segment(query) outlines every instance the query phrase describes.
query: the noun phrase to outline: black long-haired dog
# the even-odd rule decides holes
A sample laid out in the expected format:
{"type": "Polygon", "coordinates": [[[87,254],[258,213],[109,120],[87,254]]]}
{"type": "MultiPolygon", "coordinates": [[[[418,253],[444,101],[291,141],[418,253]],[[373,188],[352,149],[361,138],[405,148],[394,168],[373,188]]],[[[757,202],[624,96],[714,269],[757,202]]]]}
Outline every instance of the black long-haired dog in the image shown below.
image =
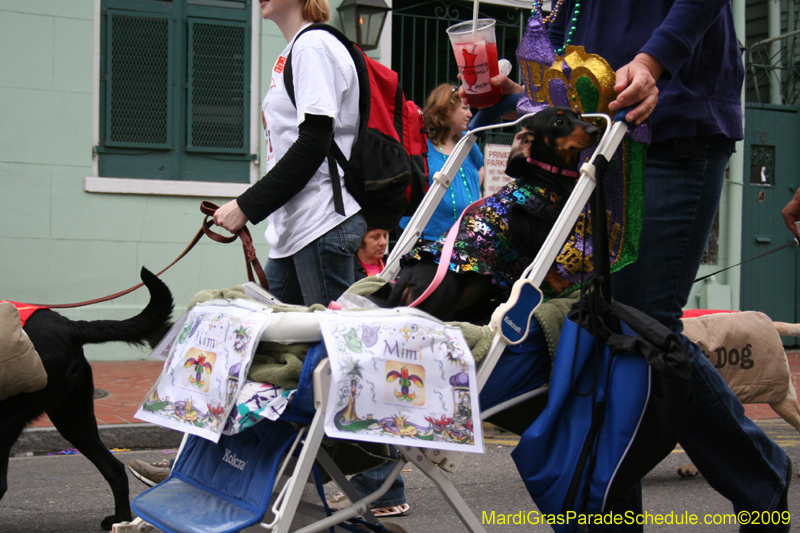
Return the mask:
{"type": "Polygon", "coordinates": [[[72,321],[51,310],[43,309],[35,312],[27,321],[24,328],[41,359],[48,378],[46,387],[36,392],[16,394],[0,402],[0,500],[7,490],[7,478],[10,450],[27,424],[46,413],[60,434],[96,466],[111,487],[115,502],[114,514],[102,520],[101,527],[109,531],[114,523],[132,520],[127,473],[125,467],[103,444],[100,438],[94,412],[94,388],[91,367],[84,355],[83,344],[118,341],[142,345],[148,341],[156,341],[167,331],[173,307],[172,295],[167,286],[152,273],[143,268],[140,276],[150,292],[150,302],[141,313],[127,320],[72,321]]]}
{"type": "MultiPolygon", "coordinates": [[[[601,133],[597,127],[582,120],[578,114],[566,107],[551,107],[541,111],[525,122],[513,142],[505,173],[516,180],[497,193],[481,207],[466,215],[459,225],[457,250],[452,255],[458,261],[457,272],[448,270],[440,286],[418,307],[442,320],[465,320],[477,323],[487,322],[497,303],[539,251],[576,182],[580,153],[599,141],[601,133]]],[[[422,247],[416,260],[411,260],[401,271],[388,299],[389,307],[408,305],[423,293],[435,276],[442,245],[422,247]]]]}

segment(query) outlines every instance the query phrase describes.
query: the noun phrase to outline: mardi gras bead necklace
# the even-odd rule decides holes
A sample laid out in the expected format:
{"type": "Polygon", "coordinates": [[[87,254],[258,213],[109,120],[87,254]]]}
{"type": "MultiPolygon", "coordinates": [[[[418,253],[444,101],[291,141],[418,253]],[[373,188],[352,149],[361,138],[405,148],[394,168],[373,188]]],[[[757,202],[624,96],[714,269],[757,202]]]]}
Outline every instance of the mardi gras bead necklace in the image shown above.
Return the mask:
{"type": "MultiPolygon", "coordinates": [[[[538,0],[534,0],[531,12],[532,16],[537,16],[545,23],[552,23],[558,15],[563,4],[564,0],[558,0],[555,6],[553,7],[549,16],[543,17],[542,9],[538,0]]],[[[580,12],[581,2],[576,0],[571,23],[571,27],[568,33],[564,46],[556,50],[557,55],[561,55],[564,53],[566,46],[570,45],[575,32],[580,12]]]]}
{"type": "MultiPolygon", "coordinates": [[[[473,202],[466,179],[464,170],[462,165],[459,169],[460,174],[465,188],[469,203],[470,205],[473,202]]],[[[450,194],[453,206],[454,214],[454,220],[458,220],[459,214],[456,204],[454,190],[450,187],[450,194]]],[[[436,145],[443,157],[446,163],[448,157],[444,153],[440,144],[436,141],[436,145]]]]}

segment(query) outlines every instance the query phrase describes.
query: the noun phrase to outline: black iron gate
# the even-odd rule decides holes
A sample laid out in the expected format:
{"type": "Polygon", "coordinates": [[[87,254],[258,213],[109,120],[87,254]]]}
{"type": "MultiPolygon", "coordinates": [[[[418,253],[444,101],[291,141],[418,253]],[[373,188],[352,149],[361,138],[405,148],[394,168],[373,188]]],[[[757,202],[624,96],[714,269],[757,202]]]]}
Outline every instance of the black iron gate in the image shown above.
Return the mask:
{"type": "MultiPolygon", "coordinates": [[[[394,0],[392,14],[392,68],[399,73],[400,83],[408,98],[423,106],[429,92],[441,83],[456,82],[458,72],[453,53],[446,30],[450,26],[459,22],[472,19],[472,3],[435,1],[394,0]]],[[[479,14],[481,18],[492,18],[496,20],[496,34],[499,57],[508,59],[513,65],[512,78],[518,72],[515,54],[521,35],[523,24],[530,10],[485,4],[481,4],[479,14]]]]}

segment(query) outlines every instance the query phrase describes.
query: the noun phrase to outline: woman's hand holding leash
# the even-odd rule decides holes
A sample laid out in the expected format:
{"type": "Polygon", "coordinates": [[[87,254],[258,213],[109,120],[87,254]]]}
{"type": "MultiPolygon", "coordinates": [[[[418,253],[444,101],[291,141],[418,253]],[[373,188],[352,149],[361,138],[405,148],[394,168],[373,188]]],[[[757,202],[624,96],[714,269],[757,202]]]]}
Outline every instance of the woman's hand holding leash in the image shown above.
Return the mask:
{"type": "Polygon", "coordinates": [[[215,224],[225,229],[234,234],[246,225],[248,220],[244,213],[240,209],[236,200],[231,200],[216,210],[213,216],[213,220],[215,224]]]}
{"type": "Polygon", "coordinates": [[[242,243],[246,263],[248,278],[251,282],[255,282],[256,278],[262,287],[268,290],[268,282],[263,268],[257,258],[251,234],[246,226],[247,219],[235,199],[220,207],[208,201],[201,202],[200,210],[205,216],[200,235],[204,234],[216,242],[225,243],[230,243],[239,239],[242,243]],[[215,224],[233,233],[229,238],[211,230],[211,226],[215,224]]]}

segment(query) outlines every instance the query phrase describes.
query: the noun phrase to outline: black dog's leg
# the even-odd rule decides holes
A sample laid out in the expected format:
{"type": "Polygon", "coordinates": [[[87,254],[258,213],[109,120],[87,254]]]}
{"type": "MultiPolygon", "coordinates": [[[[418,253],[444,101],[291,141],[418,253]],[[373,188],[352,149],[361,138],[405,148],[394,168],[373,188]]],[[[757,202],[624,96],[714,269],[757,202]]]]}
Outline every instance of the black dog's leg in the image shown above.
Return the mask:
{"type": "Polygon", "coordinates": [[[8,488],[8,483],[7,479],[10,454],[11,448],[24,428],[26,421],[18,420],[2,420],[0,423],[0,499],[1,501],[8,488]]]}
{"type": "Polygon", "coordinates": [[[11,449],[28,423],[35,419],[37,415],[43,412],[41,397],[38,393],[15,395],[0,401],[0,501],[8,489],[7,473],[11,449]]]}
{"type": "MultiPolygon", "coordinates": [[[[420,261],[406,267],[401,272],[389,298],[389,307],[407,306],[417,299],[428,287],[435,277],[438,265],[427,261],[420,261]]],[[[430,314],[442,320],[451,320],[468,284],[466,277],[457,275],[449,270],[435,291],[425,300],[417,308],[430,314]]]]}
{"type": "MultiPolygon", "coordinates": [[[[497,304],[489,302],[497,291],[492,282],[490,277],[470,272],[457,274],[449,269],[438,287],[417,308],[442,320],[459,320],[478,323],[486,323],[497,304]]],[[[426,261],[419,261],[405,267],[400,273],[389,297],[389,307],[409,305],[422,295],[436,276],[437,264],[426,261]]]]}
{"type": "Polygon", "coordinates": [[[130,506],[128,478],[125,467],[107,448],[101,441],[94,413],[93,402],[94,391],[91,370],[87,362],[85,372],[81,374],[80,380],[63,400],[47,408],[47,413],[55,427],[64,438],[93,463],[107,481],[112,491],[115,504],[115,514],[105,517],[101,523],[103,529],[110,530],[113,524],[133,520],[130,506]]]}

